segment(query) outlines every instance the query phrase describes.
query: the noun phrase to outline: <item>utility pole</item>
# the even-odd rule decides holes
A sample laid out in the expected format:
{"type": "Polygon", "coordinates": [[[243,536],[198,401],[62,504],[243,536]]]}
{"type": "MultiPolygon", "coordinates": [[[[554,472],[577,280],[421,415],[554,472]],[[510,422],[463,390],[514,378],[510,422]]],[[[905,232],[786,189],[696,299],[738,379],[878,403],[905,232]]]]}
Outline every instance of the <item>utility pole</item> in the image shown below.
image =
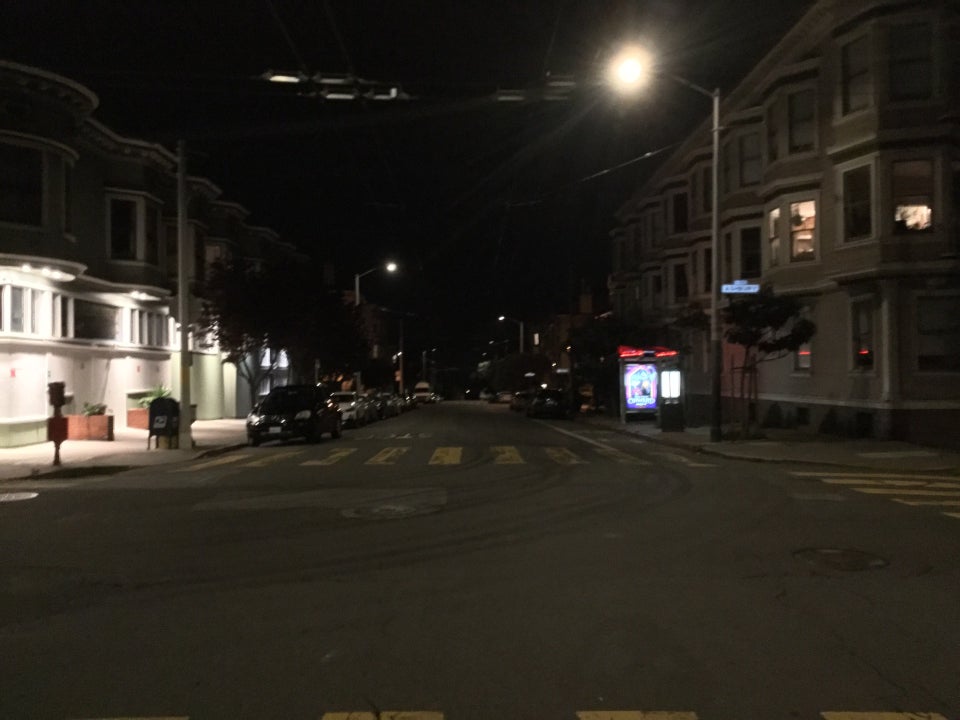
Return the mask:
{"type": "Polygon", "coordinates": [[[193,447],[191,428],[192,417],[191,398],[191,372],[192,358],[189,346],[189,300],[187,219],[186,142],[181,139],[178,143],[177,201],[177,254],[178,316],[180,327],[180,395],[179,448],[189,449],[193,447]]]}

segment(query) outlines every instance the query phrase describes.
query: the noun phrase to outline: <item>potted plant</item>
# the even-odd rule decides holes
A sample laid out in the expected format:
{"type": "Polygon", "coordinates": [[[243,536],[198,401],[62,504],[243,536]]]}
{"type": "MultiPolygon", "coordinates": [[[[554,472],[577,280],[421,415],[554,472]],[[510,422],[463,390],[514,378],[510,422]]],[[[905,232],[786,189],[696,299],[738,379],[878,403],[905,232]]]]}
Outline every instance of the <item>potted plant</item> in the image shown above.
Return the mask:
{"type": "Polygon", "coordinates": [[[67,439],[76,440],[93,440],[114,441],[114,416],[107,413],[107,406],[102,403],[93,403],[85,402],[83,406],[82,415],[67,415],[67,439]]]}
{"type": "Polygon", "coordinates": [[[137,407],[127,408],[127,428],[149,429],[149,409],[150,405],[155,399],[170,396],[171,390],[161,384],[151,389],[146,394],[137,400],[137,407]]]}

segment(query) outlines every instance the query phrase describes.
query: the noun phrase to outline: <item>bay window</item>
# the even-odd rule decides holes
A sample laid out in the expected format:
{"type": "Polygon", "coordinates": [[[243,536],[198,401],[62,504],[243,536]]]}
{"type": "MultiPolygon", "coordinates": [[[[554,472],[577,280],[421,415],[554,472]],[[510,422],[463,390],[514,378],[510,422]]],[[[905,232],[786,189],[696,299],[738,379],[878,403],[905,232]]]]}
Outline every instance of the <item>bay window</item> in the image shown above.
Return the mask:
{"type": "Polygon", "coordinates": [[[895,232],[900,233],[927,231],[932,228],[932,211],[934,188],[933,162],[929,160],[894,161],[891,169],[895,232]]]}
{"type": "Polygon", "coordinates": [[[0,143],[0,222],[37,226],[42,226],[43,170],[43,160],[41,152],[35,148],[0,143]]]}
{"type": "Polygon", "coordinates": [[[813,199],[790,203],[791,245],[791,261],[800,261],[811,260],[815,258],[816,215],[816,203],[813,199]]]}

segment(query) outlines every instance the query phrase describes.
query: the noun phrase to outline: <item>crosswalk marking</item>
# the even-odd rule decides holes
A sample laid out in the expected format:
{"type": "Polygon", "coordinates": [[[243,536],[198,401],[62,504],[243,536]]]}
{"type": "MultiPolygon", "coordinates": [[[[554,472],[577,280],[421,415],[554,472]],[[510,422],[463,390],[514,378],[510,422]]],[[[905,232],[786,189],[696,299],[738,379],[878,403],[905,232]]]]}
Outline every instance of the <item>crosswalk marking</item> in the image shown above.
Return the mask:
{"type": "MultiPolygon", "coordinates": [[[[792,475],[800,477],[817,477],[823,484],[844,486],[858,493],[876,496],[888,496],[896,503],[913,506],[952,508],[960,506],[960,478],[951,475],[894,473],[873,473],[853,472],[843,473],[794,471],[792,475]]],[[[943,516],[960,517],[960,513],[942,512],[943,516]]]]}
{"type": "Polygon", "coordinates": [[[300,466],[328,466],[334,464],[356,452],[358,448],[336,448],[329,453],[327,457],[317,460],[310,460],[302,462],[300,466]]]}
{"type": "Polygon", "coordinates": [[[599,447],[596,451],[600,454],[621,464],[646,465],[651,465],[649,461],[641,459],[611,447],[599,447]]]}
{"type": "Polygon", "coordinates": [[[820,713],[824,720],[946,720],[946,718],[938,713],[916,712],[846,712],[832,711],[820,713]]]}
{"type": "Polygon", "coordinates": [[[455,465],[461,462],[463,447],[437,447],[429,460],[429,465],[455,465]]]}
{"type": "Polygon", "coordinates": [[[627,711],[605,710],[596,710],[592,711],[580,711],[576,713],[579,720],[697,720],[697,714],[689,711],[627,711]]]}
{"type": "Polygon", "coordinates": [[[893,479],[900,478],[920,480],[947,480],[958,481],[960,478],[954,475],[932,474],[902,473],[880,473],[816,471],[792,471],[791,475],[799,477],[814,477],[880,479],[893,479]]]}
{"type": "Polygon", "coordinates": [[[303,450],[295,450],[293,451],[287,451],[272,453],[247,463],[243,463],[238,466],[242,467],[263,467],[274,461],[302,454],[303,450]]]}
{"type": "Polygon", "coordinates": [[[184,467],[174,469],[169,472],[190,472],[194,471],[231,463],[235,463],[253,456],[249,454],[244,454],[232,455],[228,454],[205,461],[184,467]]]}
{"type": "Polygon", "coordinates": [[[383,449],[366,462],[366,464],[373,465],[390,465],[395,464],[396,460],[408,452],[410,448],[402,446],[388,447],[383,449]]]}
{"type": "Polygon", "coordinates": [[[442,712],[428,711],[382,711],[378,712],[334,712],[324,713],[321,720],[443,720],[444,716],[442,712]]]}
{"type": "Polygon", "coordinates": [[[563,447],[549,447],[544,449],[548,457],[559,464],[566,465],[571,465],[584,464],[587,463],[574,453],[568,449],[563,447]]]}
{"type": "Polygon", "coordinates": [[[492,446],[491,450],[494,455],[494,464],[522,464],[525,462],[521,457],[516,447],[512,446],[492,446]]]}

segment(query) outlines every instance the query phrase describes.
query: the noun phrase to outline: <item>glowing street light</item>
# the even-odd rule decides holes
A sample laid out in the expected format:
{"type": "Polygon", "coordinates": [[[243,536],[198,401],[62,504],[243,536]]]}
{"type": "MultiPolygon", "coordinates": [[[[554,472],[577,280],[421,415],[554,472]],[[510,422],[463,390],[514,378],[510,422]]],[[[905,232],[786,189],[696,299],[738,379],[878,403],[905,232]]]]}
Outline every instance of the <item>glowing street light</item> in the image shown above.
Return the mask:
{"type": "Polygon", "coordinates": [[[360,294],[360,279],[365,276],[382,268],[389,273],[395,273],[398,269],[398,265],[394,262],[390,261],[383,265],[376,265],[361,273],[356,273],[354,287],[355,293],[354,297],[355,301],[355,306],[359,306],[361,301],[360,294]]]}
{"type": "Polygon", "coordinates": [[[719,145],[720,125],[719,121],[720,89],[711,90],[678,76],[653,70],[650,54],[637,46],[626,49],[613,60],[610,67],[610,79],[614,87],[622,92],[633,91],[642,85],[651,74],[668,78],[712,100],[712,175],[711,290],[710,342],[711,348],[711,441],[716,442],[722,440],[721,409],[721,381],[722,365],[719,317],[720,284],[719,271],[720,264],[719,251],[719,145]]]}

